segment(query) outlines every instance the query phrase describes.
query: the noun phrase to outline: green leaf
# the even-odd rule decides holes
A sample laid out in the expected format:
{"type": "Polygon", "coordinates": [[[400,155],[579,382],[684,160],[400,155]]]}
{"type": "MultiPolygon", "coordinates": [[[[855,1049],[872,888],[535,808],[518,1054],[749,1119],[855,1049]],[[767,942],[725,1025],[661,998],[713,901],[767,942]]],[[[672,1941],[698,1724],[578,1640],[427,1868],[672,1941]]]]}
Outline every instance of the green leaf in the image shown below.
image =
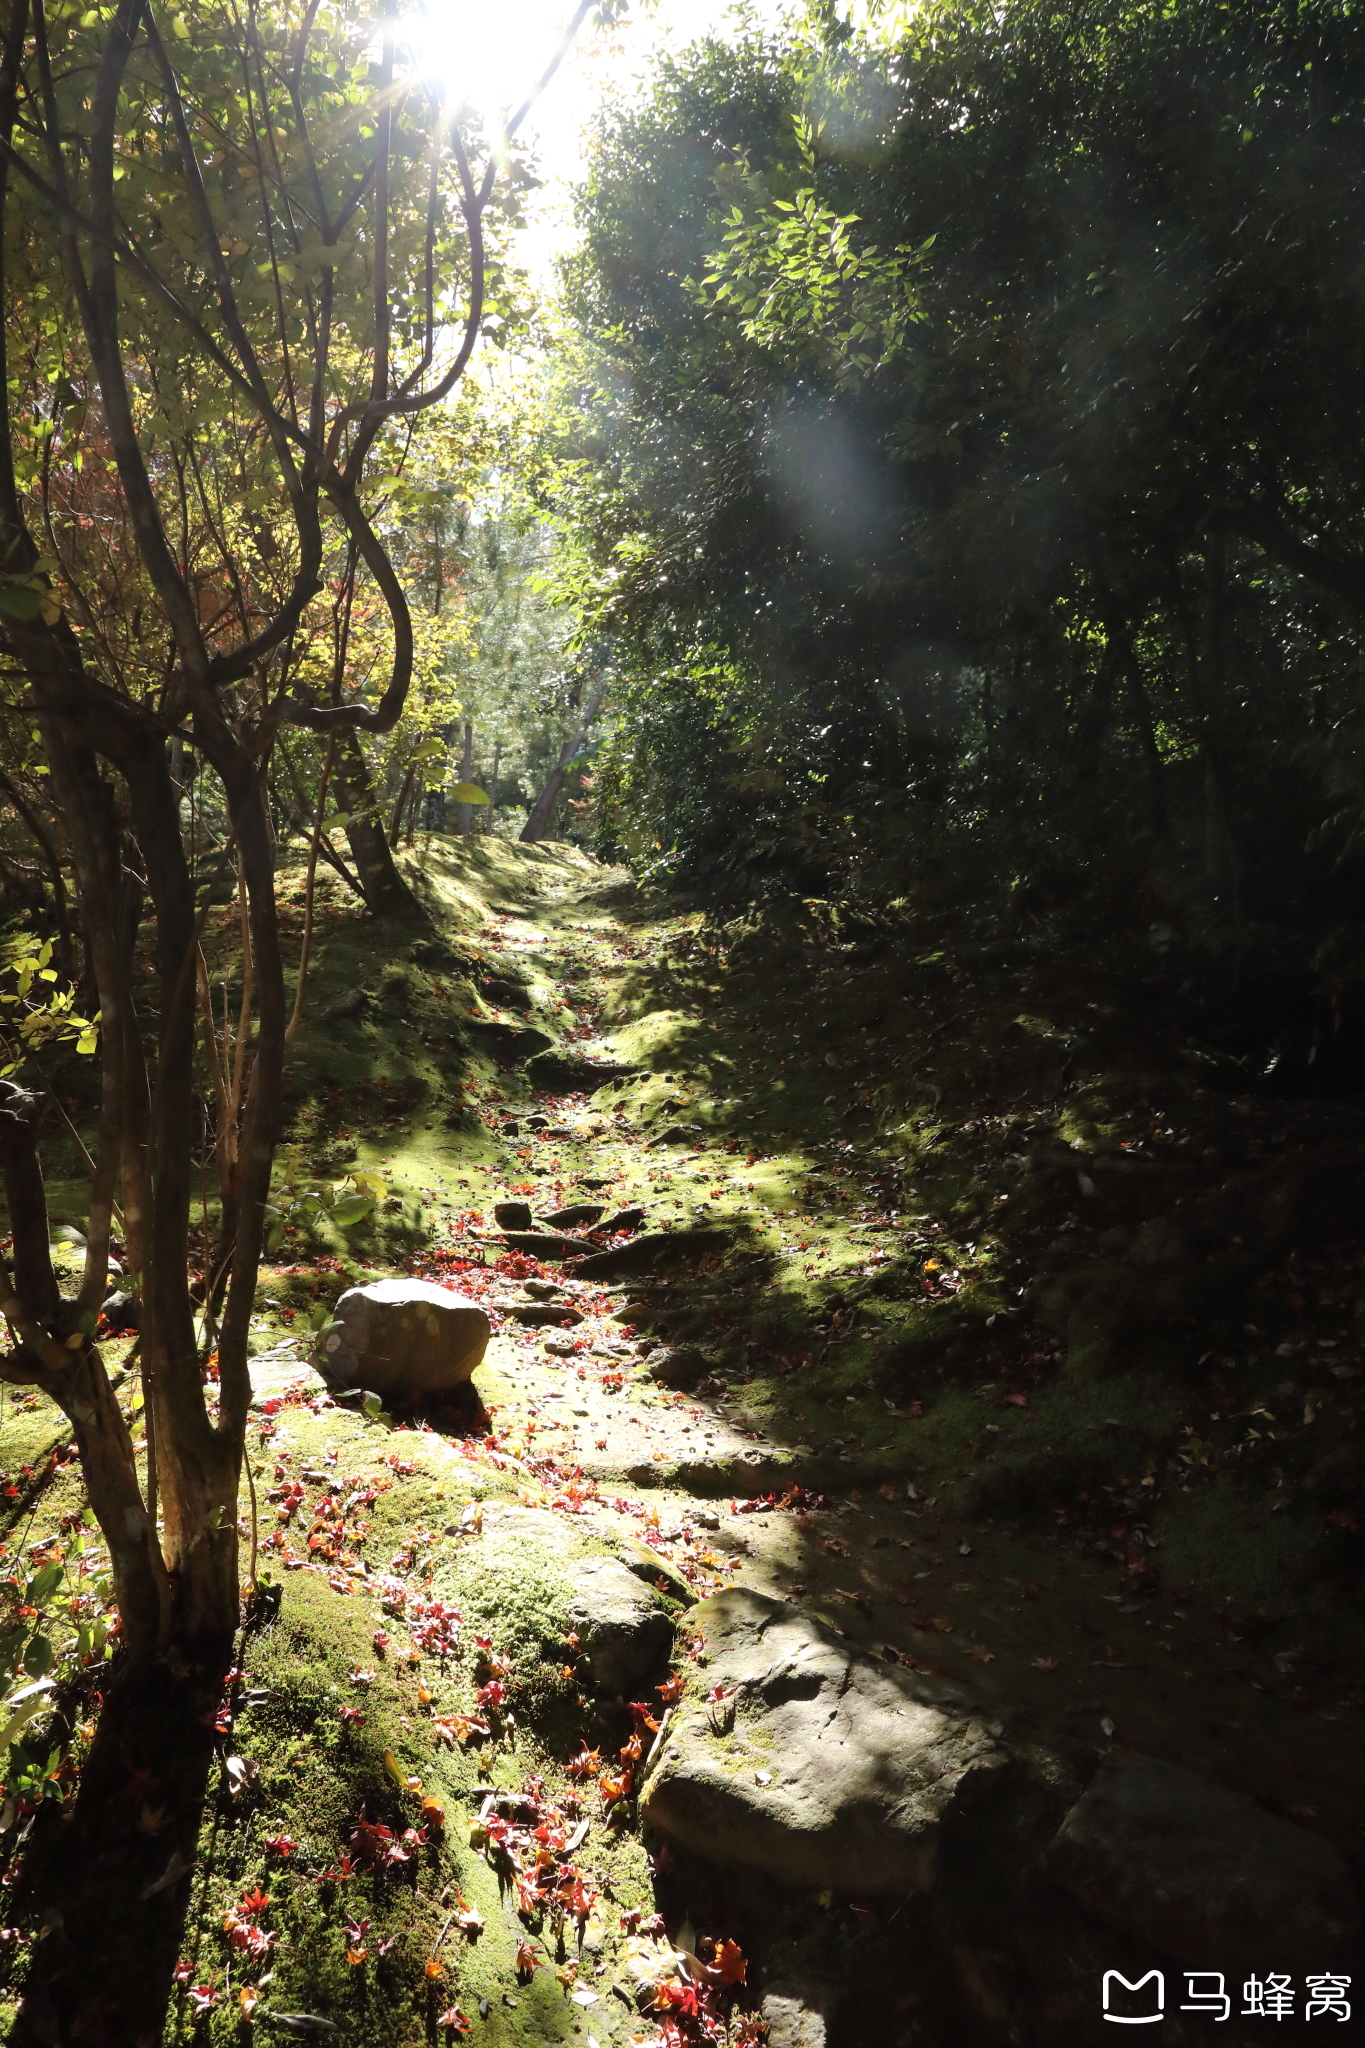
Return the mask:
{"type": "Polygon", "coordinates": [[[490,802],[486,792],[473,783],[459,782],[446,792],[451,801],[473,805],[482,805],[490,802]]]}
{"type": "Polygon", "coordinates": [[[370,1196],[357,1193],[341,1197],[335,1204],[331,1212],[333,1221],[343,1229],[354,1226],[372,1214],[375,1202],[370,1196]]]}
{"type": "Polygon", "coordinates": [[[24,622],[38,619],[41,609],[39,592],[19,581],[0,581],[0,613],[24,622]]]}
{"type": "Polygon", "coordinates": [[[24,1659],[24,1668],[32,1678],[43,1678],[50,1671],[55,1657],[48,1637],[35,1633],[28,1643],[24,1659]]]}

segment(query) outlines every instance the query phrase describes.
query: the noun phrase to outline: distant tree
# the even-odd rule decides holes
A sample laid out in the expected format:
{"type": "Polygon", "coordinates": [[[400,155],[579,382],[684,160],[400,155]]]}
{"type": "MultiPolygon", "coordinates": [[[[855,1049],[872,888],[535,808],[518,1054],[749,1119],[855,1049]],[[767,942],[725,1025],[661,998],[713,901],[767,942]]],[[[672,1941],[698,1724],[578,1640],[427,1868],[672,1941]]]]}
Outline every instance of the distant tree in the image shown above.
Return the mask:
{"type": "Polygon", "coordinates": [[[708,43],[661,67],[648,94],[606,116],[579,208],[585,237],[568,279],[578,344],[562,480],[586,618],[619,636],[624,715],[604,768],[603,828],[624,845],[749,885],[884,872],[908,834],[993,833],[1001,866],[1042,864],[1081,888],[1118,854],[1136,876],[1177,856],[1226,902],[1248,838],[1301,874],[1306,829],[1321,817],[1328,729],[1355,716],[1365,449],[1356,253],[1365,227],[1365,28],[1347,0],[1237,7],[1100,0],[1060,11],[1037,0],[937,0],[885,45],[833,28],[708,43]]]}

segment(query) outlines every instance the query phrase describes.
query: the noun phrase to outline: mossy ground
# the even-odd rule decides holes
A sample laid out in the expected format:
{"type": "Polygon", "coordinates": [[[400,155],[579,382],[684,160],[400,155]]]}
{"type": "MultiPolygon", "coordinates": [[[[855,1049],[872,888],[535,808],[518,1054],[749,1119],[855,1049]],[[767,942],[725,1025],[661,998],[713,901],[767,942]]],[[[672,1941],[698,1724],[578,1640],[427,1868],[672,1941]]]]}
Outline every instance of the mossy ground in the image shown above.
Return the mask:
{"type": "MultiPolygon", "coordinates": [[[[347,1410],[291,1405],[252,1431],[254,1462],[288,1482],[299,1473],[310,1495],[343,1500],[381,1488],[347,1529],[348,1571],[286,1570],[273,1574],[265,1618],[244,1633],[230,1721],[204,1821],[184,1942],[185,1977],[169,2038],[237,2041],[243,1985],[257,1988],[261,2012],[325,2016],[353,2042],[425,2043],[452,2005],[469,2016],[474,2038],[494,2044],[619,2037],[626,2009],[610,1997],[612,1940],[623,1910],[650,1910],[649,1869],[637,1834],[612,1824],[598,1799],[563,1773],[575,1729],[601,1731],[605,1710],[562,1675],[567,1585],[538,1551],[461,1523],[470,1504],[493,1512],[513,1492],[504,1473],[457,1456],[419,1432],[370,1427],[347,1410]],[[577,1863],[601,1902],[582,1927],[519,1918],[514,1897],[469,1835],[488,1787],[514,1791],[532,1780],[545,1798],[592,1817],[577,1863]],[[486,1630],[509,1669],[510,1712],[492,1717],[493,1735],[470,1744],[442,1737],[440,1717],[473,1715],[480,1665],[475,1638],[486,1630]],[[427,1648],[410,1658],[418,1603],[435,1600],[462,1608],[449,1657],[427,1648]],[[388,1828],[405,1860],[370,1870],[354,1844],[361,1818],[388,1828]],[[276,1938],[262,1959],[233,1952],[233,1916],[248,1918],[276,1938]],[[595,2004],[576,2005],[555,1972],[575,1962],[595,2004]],[[485,1925],[472,1939],[460,1926],[454,1908],[474,1907],[485,1925]],[[530,1939],[541,1961],[534,1972],[517,1971],[517,1948],[530,1939]],[[217,1993],[208,2012],[195,2014],[196,1986],[217,1993]],[[395,1586],[407,1594],[407,1612],[395,1612],[395,1586]],[[254,1894],[269,1898],[269,1908],[242,1908],[254,1894]]],[[[625,1740],[619,1710],[604,1719],[625,1740]]]]}
{"type": "MultiPolygon", "coordinates": [[[[475,1786],[541,1777],[555,1795],[577,1729],[599,1740],[604,1712],[550,1655],[562,1586],[553,1570],[480,1569],[477,1536],[455,1533],[468,1502],[546,1504],[570,1486],[564,1550],[650,1538],[661,1567],[703,1585],[734,1577],[813,1606],[857,1642],[893,1648],[1092,1744],[1119,1739],[1222,1778],[1330,1837],[1358,1864],[1365,1809],[1360,1530],[1349,1507],[1330,1517],[1304,1478],[1328,1450],[1360,1441],[1360,1244],[1349,1230],[1294,1243],[1229,1288],[1141,1274],[1127,1261],[1132,1230],[1227,1179],[1358,1125],[1357,1103],[1273,1102],[1218,1073],[1180,1025],[1170,964],[1060,952],[1045,934],[975,934],[927,903],[857,921],[834,905],[800,904],[727,923],[635,892],[569,849],[435,842],[419,869],[433,928],[395,943],[329,896],[309,1011],[289,1072],[292,1153],[303,1173],[381,1172],[393,1206],[351,1235],[297,1233],[261,1281],[256,1342],[276,1345],[353,1279],[402,1264],[481,1290],[500,1324],[479,1380],[495,1433],[469,1450],[327,1409],[289,1408],[252,1455],[263,1500],[282,1448],[292,1471],[386,1475],[357,1558],[449,1599],[509,1658],[526,1710],[483,1749],[434,1747],[431,1715],[471,1711],[473,1663],[404,1665],[372,1648],[376,1628],[405,1641],[361,1571],[338,1593],[323,1575],[277,1569],[280,1611],[244,1641],[244,1708],[224,1749],[262,1771],[244,1792],[215,1783],[185,1936],[199,1982],[220,1971],[220,2000],[202,2020],[180,1999],[176,2037],[234,2035],[223,1912],[255,1885],[271,1897],[268,2004],[333,2017],[349,2040],[419,2041],[453,1999],[482,2041],[622,2040],[646,2030],[614,1993],[620,1913],[652,1898],[644,1847],[594,1806],[584,1863],[604,1896],[581,1967],[600,2002],[576,2007],[548,1966],[522,1984],[513,1963],[523,1928],[467,1834],[475,1786]],[[565,1361],[500,1316],[514,1288],[485,1244],[494,1199],[514,1192],[542,1212],[574,1199],[644,1203],[651,1222],[732,1225],[733,1255],[611,1288],[566,1282],[586,1318],[565,1361]],[[640,1070],[592,1098],[541,1098],[468,1022],[527,1022],[640,1070]],[[385,1750],[446,1809],[445,1829],[389,1875],[330,1881],[359,1815],[415,1824],[419,1807],[384,1765],[385,1750]],[[649,1333],[700,1343],[712,1374],[695,1396],[655,1389],[627,1347],[649,1333]],[[439,1979],[424,1974],[457,1885],[488,1921],[476,1944],[447,1931],[439,1979]],[[826,1503],[728,1510],[780,1471],[826,1503]],[[364,1964],[347,1962],[346,1915],[371,1921],[364,1964]],[[479,992],[492,975],[526,989],[515,1011],[479,992]],[[699,1497],[714,1503],[718,1528],[682,1523],[699,1497]],[[263,1843],[283,1833],[301,1844],[283,1863],[263,1843]]],[[[50,1410],[5,1396],[2,1464],[37,1467],[56,1438],[50,1410]]],[[[76,1496],[68,1467],[37,1497],[35,1532],[76,1496]]],[[[672,1877],[668,1909],[697,1913],[672,1877]]],[[[81,1213],[74,1178],[55,1204],[81,1213]]]]}

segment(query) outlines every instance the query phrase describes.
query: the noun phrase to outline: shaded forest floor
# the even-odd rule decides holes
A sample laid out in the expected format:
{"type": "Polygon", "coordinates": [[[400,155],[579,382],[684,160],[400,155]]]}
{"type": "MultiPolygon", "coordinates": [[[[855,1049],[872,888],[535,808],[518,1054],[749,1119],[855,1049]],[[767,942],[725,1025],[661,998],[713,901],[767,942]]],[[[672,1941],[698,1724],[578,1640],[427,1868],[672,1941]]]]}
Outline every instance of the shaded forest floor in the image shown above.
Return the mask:
{"type": "MultiPolygon", "coordinates": [[[[652,2039],[629,1995],[629,1944],[660,1907],[670,1934],[746,1941],[744,1896],[701,1899],[648,1854],[629,1811],[564,1766],[586,1743],[609,1757],[630,1742],[630,1717],[583,1683],[554,1570],[519,1535],[514,1509],[554,1515],[566,1556],[596,1544],[661,1583],[686,1658],[691,1600],[739,1582],[809,1608],[855,1644],[955,1679],[1051,1733],[1141,1749],[1233,1786],[1335,1843],[1359,1876],[1365,1851],[1361,1573],[1365,1555],[1365,1284],[1360,1211],[1361,1103],[1255,1096],[1192,1025],[1168,961],[1078,957],[1047,928],[976,934],[932,908],[858,918],[816,902],[726,920],[642,892],[567,849],[436,842],[424,867],[432,930],[400,945],[328,898],[309,1018],[290,1077],[294,1179],[374,1170],[389,1190],[378,1221],[346,1238],[292,1234],[261,1282],[252,1457],[268,1590],[217,1715],[217,1760],[197,1842],[159,1825],[154,1762],[133,1763],[126,1870],[183,1923],[167,2039],[229,2041],[245,2023],[383,2042],[652,2039]],[[367,1420],[299,1375],[308,1313],[358,1280],[398,1270],[448,1282],[487,1306],[495,1334],[477,1378],[484,1416],[367,1420]],[[491,1210],[507,1199],[546,1215],[579,1201],[645,1208],[647,1229],[703,1228],[674,1263],[591,1281],[500,1245],[491,1210]],[[570,1865],[597,1901],[579,1920],[548,1915],[517,1968],[530,1923],[469,1828],[492,1786],[582,1840],[570,1865]],[[593,1095],[536,1092],[514,1033],[530,1023],[575,1052],[633,1069],[593,1095]],[[556,1282],[581,1319],[566,1329],[526,1329],[511,1314],[528,1278],[556,1282]],[[663,1344],[698,1348],[687,1388],[649,1376],[663,1344]]],[[[0,1430],[12,1549],[55,1538],[80,1499],[47,1403],[7,1391],[0,1430]]],[[[41,1942],[22,1916],[8,1950],[12,1998],[41,1942]]],[[[859,1940],[858,1901],[829,1900],[830,1925],[859,1940]]],[[[757,1965],[736,2010],[762,1994],[757,1965]]]]}

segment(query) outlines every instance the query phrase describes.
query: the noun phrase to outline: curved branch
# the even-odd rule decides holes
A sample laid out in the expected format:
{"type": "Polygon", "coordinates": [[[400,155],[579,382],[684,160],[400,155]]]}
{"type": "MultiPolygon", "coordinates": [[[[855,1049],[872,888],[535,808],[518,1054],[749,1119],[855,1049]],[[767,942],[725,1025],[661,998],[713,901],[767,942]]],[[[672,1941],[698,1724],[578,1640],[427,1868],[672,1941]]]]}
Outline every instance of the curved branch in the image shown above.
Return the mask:
{"type": "Polygon", "coordinates": [[[1274,560],[1342,599],[1357,613],[1365,612],[1365,561],[1343,557],[1301,538],[1278,512],[1269,506],[1221,506],[1215,514],[1216,522],[1258,544],[1274,560]]]}
{"type": "Polygon", "coordinates": [[[405,592],[391,560],[343,476],[332,469],[324,478],[324,488],[343,520],[359,554],[377,583],[390,615],[396,637],[390,679],[377,706],[349,705],[318,706],[291,699],[283,701],[283,722],[324,732],[346,727],[381,734],[391,730],[402,714],[411,680],[414,654],[414,634],[405,592]]]}

